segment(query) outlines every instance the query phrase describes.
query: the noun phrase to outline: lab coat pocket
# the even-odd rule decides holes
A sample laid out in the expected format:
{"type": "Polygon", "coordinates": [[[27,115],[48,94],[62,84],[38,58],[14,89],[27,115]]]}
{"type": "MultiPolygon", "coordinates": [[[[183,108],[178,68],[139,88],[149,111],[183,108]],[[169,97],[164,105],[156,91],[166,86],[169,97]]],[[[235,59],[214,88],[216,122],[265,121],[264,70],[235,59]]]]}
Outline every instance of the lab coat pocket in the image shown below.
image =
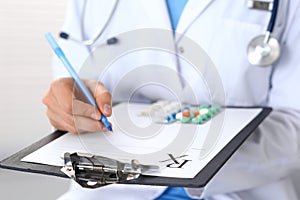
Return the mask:
{"type": "Polygon", "coordinates": [[[253,66],[248,62],[247,55],[247,47],[249,42],[258,35],[263,34],[263,26],[256,24],[252,24],[240,21],[229,19],[219,19],[215,32],[218,33],[222,33],[215,36],[210,47],[210,54],[221,75],[225,89],[226,99],[226,103],[232,105],[249,106],[265,104],[267,97],[269,86],[269,79],[271,72],[271,67],[261,67],[253,66]]]}

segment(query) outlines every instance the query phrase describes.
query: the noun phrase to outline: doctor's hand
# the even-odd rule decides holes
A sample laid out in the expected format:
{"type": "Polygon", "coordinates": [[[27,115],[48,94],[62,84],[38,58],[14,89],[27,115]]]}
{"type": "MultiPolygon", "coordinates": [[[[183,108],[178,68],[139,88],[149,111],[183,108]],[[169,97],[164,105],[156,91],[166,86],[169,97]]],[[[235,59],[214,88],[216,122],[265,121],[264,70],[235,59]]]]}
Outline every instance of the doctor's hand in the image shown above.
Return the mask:
{"type": "Polygon", "coordinates": [[[43,99],[43,103],[47,106],[47,115],[51,124],[58,130],[67,131],[73,133],[81,133],[90,132],[107,131],[104,125],[99,121],[102,113],[106,116],[111,116],[112,110],[112,98],[110,93],[106,89],[103,84],[97,81],[91,80],[82,80],[86,85],[94,96],[97,104],[101,111],[101,113],[95,108],[91,105],[85,102],[83,97],[77,89],[74,89],[74,81],[70,78],[62,78],[54,81],[52,83],[49,90],[46,94],[43,99]]]}

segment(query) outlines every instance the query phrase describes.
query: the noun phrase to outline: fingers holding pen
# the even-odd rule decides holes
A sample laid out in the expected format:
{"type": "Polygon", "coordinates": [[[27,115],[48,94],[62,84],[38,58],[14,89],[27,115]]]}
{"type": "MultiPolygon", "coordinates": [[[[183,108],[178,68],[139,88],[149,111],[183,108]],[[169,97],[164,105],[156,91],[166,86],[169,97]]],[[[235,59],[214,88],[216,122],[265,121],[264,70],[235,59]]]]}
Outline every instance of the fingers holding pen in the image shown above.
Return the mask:
{"type": "Polygon", "coordinates": [[[104,115],[108,117],[110,117],[112,113],[112,109],[111,94],[107,91],[101,91],[103,92],[98,92],[96,98],[96,102],[99,107],[99,108],[104,115]]]}
{"type": "Polygon", "coordinates": [[[75,125],[73,116],[71,115],[59,113],[57,113],[54,111],[48,108],[46,113],[52,126],[54,126],[56,129],[69,132],[76,134],[79,133],[78,130],[75,125]]]}
{"type": "Polygon", "coordinates": [[[92,92],[96,101],[97,104],[100,110],[105,116],[110,117],[112,113],[112,96],[111,94],[105,87],[101,82],[97,82],[88,80],[85,82],[92,92]]]}
{"type": "Polygon", "coordinates": [[[100,120],[101,116],[101,115],[100,111],[91,105],[76,99],[73,100],[72,110],[71,112],[73,115],[80,116],[93,119],[96,120],[100,120]]]}
{"type": "MultiPolygon", "coordinates": [[[[82,121],[85,121],[84,125],[87,126],[86,123],[91,124],[94,122],[101,123],[94,118],[100,118],[100,111],[99,114],[96,110],[92,113],[90,107],[86,105],[78,103],[75,106],[75,102],[73,105],[74,93],[77,99],[81,100],[82,95],[77,95],[82,93],[85,98],[90,103],[96,107],[94,102],[91,98],[89,92],[95,90],[94,97],[97,97],[98,89],[97,90],[98,82],[96,81],[89,81],[91,80],[82,81],[76,71],[68,60],[63,51],[50,33],[46,33],[45,36],[48,42],[55,53],[62,62],[65,67],[72,77],[72,79],[70,78],[59,79],[51,84],[50,90],[45,97],[43,101],[47,106],[49,111],[49,118],[52,123],[57,125],[59,123],[59,119],[64,120],[64,115],[61,114],[73,115],[74,119],[81,118],[82,121]],[[74,87],[74,80],[76,83],[76,87],[74,87]],[[89,87],[87,83],[88,83],[93,87],[89,87]],[[84,86],[85,83],[89,89],[84,86]],[[77,93],[78,89],[81,92],[77,93]],[[89,115],[89,118],[84,116],[89,115]],[[78,107],[75,110],[74,107],[78,107]],[[91,119],[91,114],[93,117],[91,119]],[[52,106],[55,104],[56,106],[52,106]],[[76,114],[72,113],[75,112],[76,114]]],[[[111,114],[111,95],[110,99],[102,100],[99,103],[101,111],[108,116],[112,115],[111,114]]],[[[106,117],[102,116],[100,121],[110,130],[112,129],[106,117]]],[[[102,93],[105,88],[101,83],[101,88],[99,93],[102,93]]],[[[64,124],[69,122],[64,121],[64,124]]]]}
{"type": "Polygon", "coordinates": [[[79,133],[96,132],[102,132],[104,127],[103,126],[99,121],[100,120],[96,120],[89,118],[81,116],[68,114],[66,113],[56,113],[55,111],[48,109],[47,111],[47,115],[50,119],[50,123],[55,127],[60,130],[66,131],[77,134],[79,133]]]}
{"type": "MultiPolygon", "coordinates": [[[[74,91],[74,83],[72,79],[68,78],[63,78],[57,80],[52,83],[50,89],[44,97],[43,102],[47,107],[47,115],[51,124],[56,128],[60,130],[67,131],[74,133],[94,132],[103,131],[104,126],[100,121],[101,115],[100,111],[91,105],[80,100],[75,98],[74,91]]],[[[95,86],[98,81],[93,81],[95,86]]]]}
{"type": "Polygon", "coordinates": [[[47,111],[47,115],[51,124],[56,128],[60,130],[66,131],[77,134],[77,133],[96,132],[101,132],[105,130],[103,124],[99,120],[101,116],[100,112],[92,106],[78,100],[73,100],[73,106],[69,107],[63,107],[55,101],[52,102],[51,106],[48,107],[47,111]],[[55,109],[51,109],[54,107],[55,109]],[[61,109],[57,109],[58,107],[61,109]]]}
{"type": "MultiPolygon", "coordinates": [[[[101,115],[100,113],[95,107],[76,98],[74,94],[75,90],[75,85],[73,80],[69,78],[62,78],[56,80],[51,84],[49,92],[47,93],[43,99],[43,103],[49,107],[53,110],[57,110],[54,108],[59,108],[63,110],[65,112],[74,115],[78,115],[92,118],[98,120],[100,119],[101,115]]],[[[78,94],[75,95],[78,96],[78,94]]]]}

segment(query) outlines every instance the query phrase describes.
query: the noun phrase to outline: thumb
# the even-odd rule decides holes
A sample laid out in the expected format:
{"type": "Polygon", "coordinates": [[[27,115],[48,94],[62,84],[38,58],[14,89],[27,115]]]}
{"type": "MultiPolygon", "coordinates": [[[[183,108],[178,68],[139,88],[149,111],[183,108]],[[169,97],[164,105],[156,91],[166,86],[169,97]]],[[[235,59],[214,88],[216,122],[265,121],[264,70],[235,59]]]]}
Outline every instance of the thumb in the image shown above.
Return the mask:
{"type": "Polygon", "coordinates": [[[96,102],[102,114],[109,117],[112,113],[112,98],[110,92],[106,90],[106,91],[97,92],[95,96],[96,102]]]}
{"type": "Polygon", "coordinates": [[[95,81],[87,81],[90,83],[87,83],[88,86],[92,91],[97,104],[102,114],[109,117],[112,113],[112,97],[110,93],[101,82],[95,81]]]}

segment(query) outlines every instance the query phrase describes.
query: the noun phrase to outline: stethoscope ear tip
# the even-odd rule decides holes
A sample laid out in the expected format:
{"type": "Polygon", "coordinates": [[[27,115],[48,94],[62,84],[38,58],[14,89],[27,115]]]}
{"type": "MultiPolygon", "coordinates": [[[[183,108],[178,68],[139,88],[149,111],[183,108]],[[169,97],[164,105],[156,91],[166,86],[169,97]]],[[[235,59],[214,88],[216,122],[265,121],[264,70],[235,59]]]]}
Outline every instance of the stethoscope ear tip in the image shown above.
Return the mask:
{"type": "Polygon", "coordinates": [[[107,45],[112,45],[118,43],[118,39],[115,37],[111,37],[113,38],[110,38],[106,41],[107,45]]]}
{"type": "Polygon", "coordinates": [[[60,32],[59,35],[60,38],[68,40],[67,39],[69,38],[69,34],[68,34],[65,32],[60,32]]]}

